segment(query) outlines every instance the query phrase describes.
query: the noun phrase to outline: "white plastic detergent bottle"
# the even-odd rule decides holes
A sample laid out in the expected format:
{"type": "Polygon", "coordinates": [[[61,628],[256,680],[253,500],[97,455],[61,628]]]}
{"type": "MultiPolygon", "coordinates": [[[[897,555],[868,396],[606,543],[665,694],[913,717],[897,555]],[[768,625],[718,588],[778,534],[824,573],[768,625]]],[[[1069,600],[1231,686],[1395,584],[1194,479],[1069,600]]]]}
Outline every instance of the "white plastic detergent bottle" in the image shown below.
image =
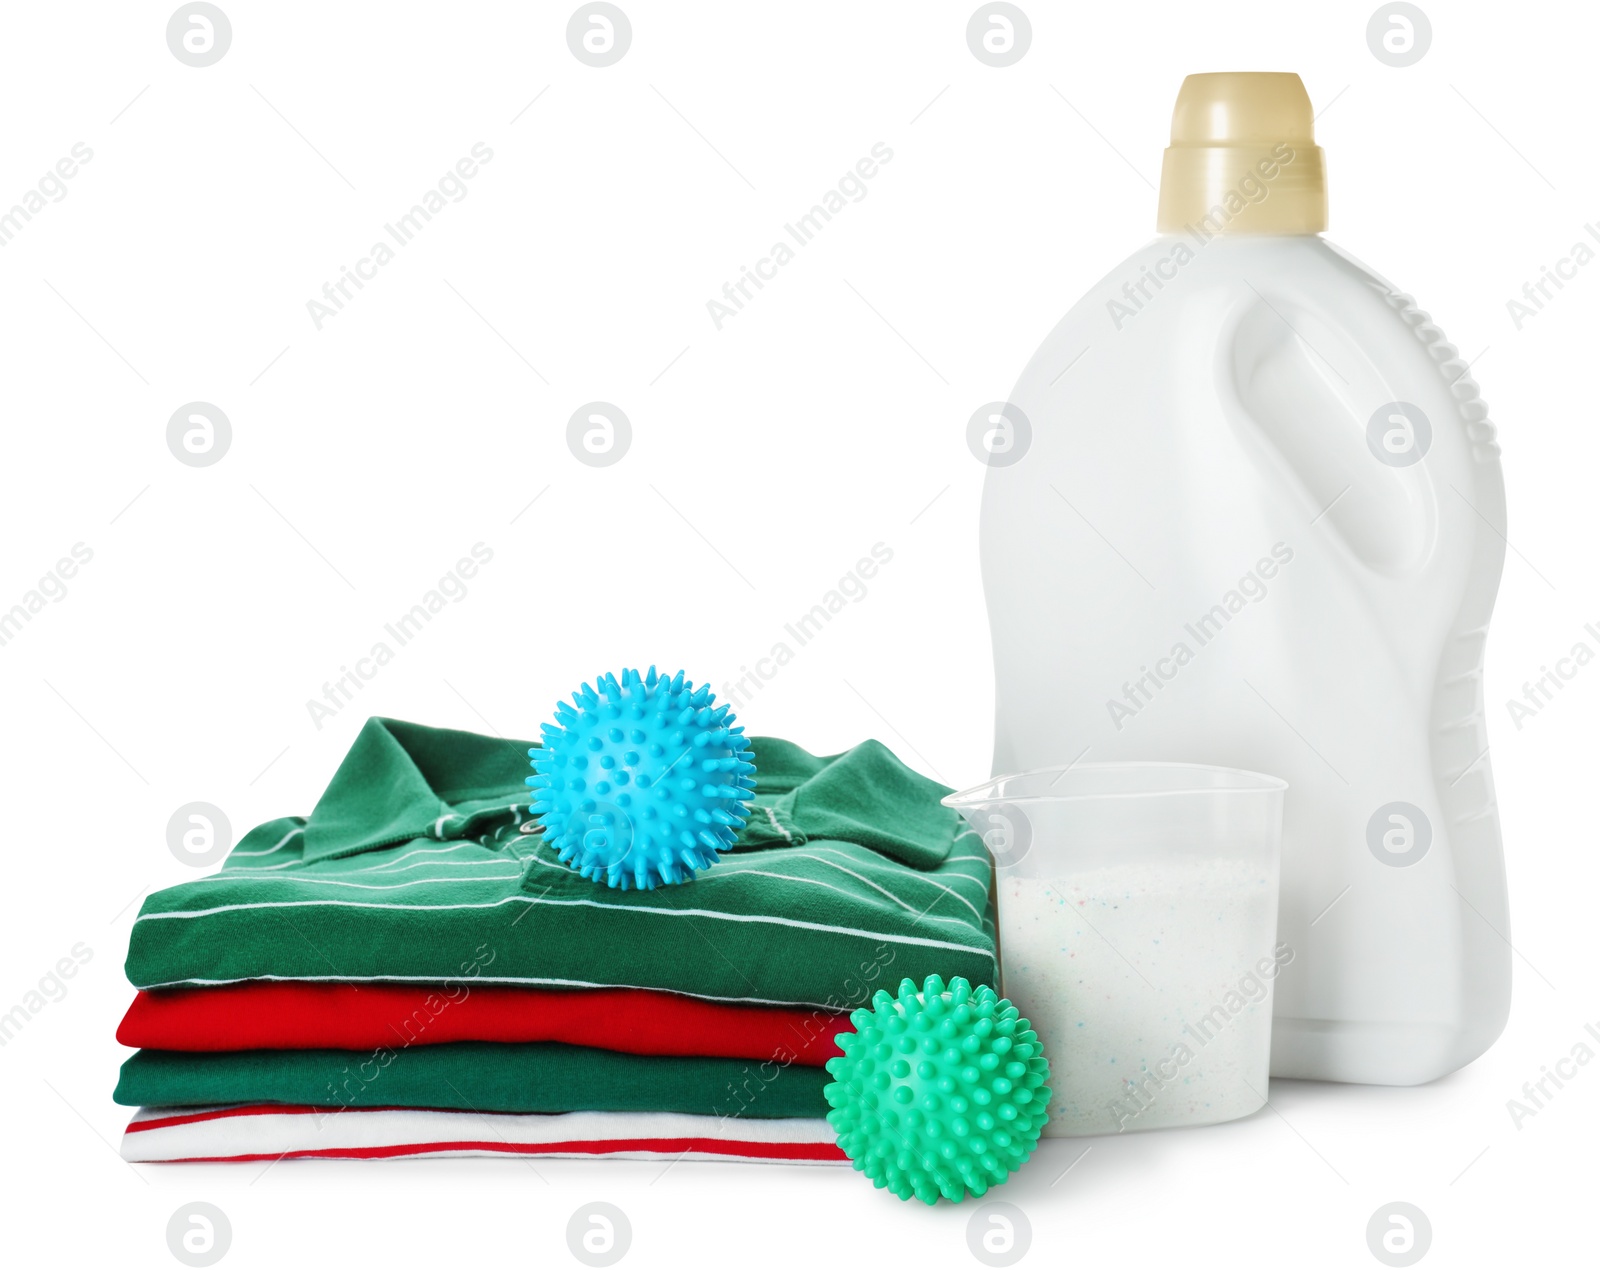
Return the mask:
{"type": "Polygon", "coordinates": [[[1326,240],[1326,187],[1309,98],[1296,74],[1190,75],[1179,94],[1163,170],[1156,238],[1108,275],[1051,332],[994,418],[981,520],[981,558],[995,653],[997,696],[996,774],[1097,760],[1170,760],[1246,768],[1286,779],[1279,937],[1292,959],[1276,981],[1271,1070],[1275,1076],[1400,1085],[1429,1081],[1469,1063],[1496,1039],[1508,1015],[1511,977],[1507,897],[1481,690],[1485,635],[1504,559],[1505,504],[1494,428],[1461,355],[1415,301],[1326,240]]]}

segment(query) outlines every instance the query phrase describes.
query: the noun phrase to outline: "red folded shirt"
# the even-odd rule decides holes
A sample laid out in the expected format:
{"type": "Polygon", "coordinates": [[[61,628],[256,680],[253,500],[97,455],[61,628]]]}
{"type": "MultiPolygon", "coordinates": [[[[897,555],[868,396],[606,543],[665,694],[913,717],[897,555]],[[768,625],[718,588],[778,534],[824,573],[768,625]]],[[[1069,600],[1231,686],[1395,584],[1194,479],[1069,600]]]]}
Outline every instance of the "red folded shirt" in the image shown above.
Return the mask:
{"type": "Polygon", "coordinates": [[[833,1037],[850,1029],[848,1017],[801,1009],[732,1006],[661,992],[636,989],[555,990],[509,987],[257,981],[218,987],[140,991],[119,1027],[116,1039],[125,1046],[180,1051],[329,1048],[359,1050],[462,1041],[558,1042],[643,1055],[737,1057],[819,1067],[839,1053],[833,1037]]]}

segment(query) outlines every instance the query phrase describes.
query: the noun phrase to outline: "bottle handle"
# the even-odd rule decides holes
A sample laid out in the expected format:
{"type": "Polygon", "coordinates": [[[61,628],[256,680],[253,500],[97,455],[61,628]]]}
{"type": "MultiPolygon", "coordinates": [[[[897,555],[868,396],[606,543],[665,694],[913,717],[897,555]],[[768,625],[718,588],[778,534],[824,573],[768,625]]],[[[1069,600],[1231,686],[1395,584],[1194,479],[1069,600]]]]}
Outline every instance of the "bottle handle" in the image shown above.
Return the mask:
{"type": "Polygon", "coordinates": [[[1381,329],[1339,311],[1348,305],[1323,306],[1248,281],[1222,328],[1215,369],[1222,408],[1258,467],[1300,507],[1308,521],[1368,573],[1391,578],[1414,577],[1427,568],[1439,533],[1443,508],[1436,464],[1427,463],[1448,399],[1438,368],[1408,330],[1381,329]]]}

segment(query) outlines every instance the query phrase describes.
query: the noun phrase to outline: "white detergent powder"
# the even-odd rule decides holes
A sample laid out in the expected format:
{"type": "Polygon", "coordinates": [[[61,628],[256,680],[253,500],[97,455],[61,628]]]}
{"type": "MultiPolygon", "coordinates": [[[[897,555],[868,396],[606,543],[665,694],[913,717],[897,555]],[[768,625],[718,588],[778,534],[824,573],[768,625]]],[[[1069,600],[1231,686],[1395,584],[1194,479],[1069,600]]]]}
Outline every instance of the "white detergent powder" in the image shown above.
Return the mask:
{"type": "Polygon", "coordinates": [[[1010,875],[999,882],[999,922],[1005,993],[1039,1032],[1050,1062],[1052,1094],[1046,1136],[1071,1136],[1226,1121],[1259,1109],[1267,1092],[1273,978],[1293,953],[1284,945],[1273,951],[1277,880],[1243,861],[1216,859],[1101,868],[1054,880],[1010,875]]]}

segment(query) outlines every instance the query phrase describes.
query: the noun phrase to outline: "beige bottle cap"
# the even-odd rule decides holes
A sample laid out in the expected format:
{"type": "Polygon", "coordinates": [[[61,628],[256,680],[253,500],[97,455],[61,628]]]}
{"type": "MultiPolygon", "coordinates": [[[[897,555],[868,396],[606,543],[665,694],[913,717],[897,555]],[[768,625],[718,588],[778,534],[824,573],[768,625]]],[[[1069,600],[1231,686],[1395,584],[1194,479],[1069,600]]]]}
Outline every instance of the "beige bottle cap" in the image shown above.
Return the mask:
{"type": "Polygon", "coordinates": [[[1207,238],[1218,233],[1311,234],[1327,228],[1327,201],[1322,150],[1313,141],[1313,111],[1300,76],[1292,73],[1228,72],[1189,75],[1181,85],[1174,111],[1170,147],[1165,151],[1158,209],[1158,233],[1192,232],[1207,238]]]}

